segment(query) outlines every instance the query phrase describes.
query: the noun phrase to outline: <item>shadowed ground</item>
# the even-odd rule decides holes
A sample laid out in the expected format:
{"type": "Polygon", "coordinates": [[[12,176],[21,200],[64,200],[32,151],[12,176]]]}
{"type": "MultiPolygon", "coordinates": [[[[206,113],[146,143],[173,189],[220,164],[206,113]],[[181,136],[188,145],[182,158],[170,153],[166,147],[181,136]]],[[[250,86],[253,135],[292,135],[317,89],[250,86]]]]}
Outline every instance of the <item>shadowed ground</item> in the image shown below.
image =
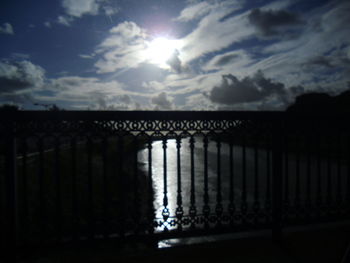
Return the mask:
{"type": "Polygon", "coordinates": [[[254,233],[248,233],[238,234],[229,240],[217,242],[208,242],[188,245],[196,241],[193,239],[184,240],[174,247],[169,248],[157,249],[148,248],[144,245],[132,246],[128,246],[121,249],[116,248],[115,244],[102,245],[98,247],[89,247],[77,249],[64,249],[49,252],[45,255],[41,255],[40,260],[26,261],[27,262],[89,262],[93,263],[122,262],[152,262],[156,263],[160,262],[164,263],[187,262],[235,262],[239,263],[250,262],[342,262],[343,257],[350,242],[350,224],[331,224],[324,226],[307,227],[289,229],[285,231],[284,240],[279,242],[272,242],[269,232],[265,231],[254,233]]]}

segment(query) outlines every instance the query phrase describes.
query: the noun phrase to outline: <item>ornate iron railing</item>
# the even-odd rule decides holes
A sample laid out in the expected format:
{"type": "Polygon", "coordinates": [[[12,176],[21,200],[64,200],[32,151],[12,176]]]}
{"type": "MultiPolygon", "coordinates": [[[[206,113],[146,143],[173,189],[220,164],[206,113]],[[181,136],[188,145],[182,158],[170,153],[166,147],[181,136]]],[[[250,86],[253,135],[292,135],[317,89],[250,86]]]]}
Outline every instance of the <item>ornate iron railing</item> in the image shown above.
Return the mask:
{"type": "Polygon", "coordinates": [[[0,121],[1,151],[0,169],[1,175],[1,226],[3,246],[25,247],[85,240],[143,238],[164,238],[271,228],[276,236],[284,226],[348,219],[350,214],[350,149],[349,126],[346,115],[306,115],[277,112],[63,112],[2,112],[0,121]]]}

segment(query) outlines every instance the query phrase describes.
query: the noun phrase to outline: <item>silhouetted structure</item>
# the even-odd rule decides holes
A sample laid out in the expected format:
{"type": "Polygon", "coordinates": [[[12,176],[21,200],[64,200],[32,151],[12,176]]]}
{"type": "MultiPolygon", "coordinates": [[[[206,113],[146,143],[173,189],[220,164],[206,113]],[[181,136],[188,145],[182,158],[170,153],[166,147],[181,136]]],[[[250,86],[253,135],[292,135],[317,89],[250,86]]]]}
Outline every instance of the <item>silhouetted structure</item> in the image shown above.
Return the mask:
{"type": "Polygon", "coordinates": [[[4,248],[8,251],[60,245],[72,242],[77,243],[110,239],[124,241],[140,240],[153,241],[168,238],[235,232],[246,230],[271,229],[275,238],[279,237],[283,227],[342,220],[350,215],[350,182],[348,174],[350,159],[350,134],[347,116],[339,115],[302,114],[287,112],[83,112],[57,111],[35,112],[16,111],[1,114],[0,128],[1,142],[1,215],[0,230],[4,248]],[[140,172],[138,158],[139,149],[144,149],[146,155],[145,172],[140,172]],[[169,165],[176,165],[176,174],[170,179],[168,172],[169,165]],[[161,166],[154,169],[153,164],[156,158],[162,160],[161,166]],[[156,153],[154,141],[162,145],[156,153]],[[184,171],[183,166],[186,160],[189,168],[184,171]],[[188,155],[185,161],[182,156],[186,150],[188,155]],[[175,146],[169,149],[170,138],[175,146]],[[29,144],[36,149],[29,152],[29,144]],[[156,174],[160,180],[154,181],[156,174]]]}

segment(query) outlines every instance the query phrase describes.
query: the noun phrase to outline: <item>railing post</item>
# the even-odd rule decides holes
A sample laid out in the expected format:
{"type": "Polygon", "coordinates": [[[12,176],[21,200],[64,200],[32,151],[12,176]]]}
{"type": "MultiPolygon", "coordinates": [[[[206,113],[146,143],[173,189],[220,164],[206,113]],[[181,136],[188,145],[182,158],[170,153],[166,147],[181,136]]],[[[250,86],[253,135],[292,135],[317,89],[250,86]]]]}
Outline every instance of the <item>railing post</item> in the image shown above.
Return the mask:
{"type": "Polygon", "coordinates": [[[283,141],[282,139],[284,134],[282,133],[284,132],[282,124],[282,120],[278,119],[273,125],[273,129],[272,134],[273,134],[272,143],[272,237],[274,241],[280,241],[282,237],[282,210],[283,200],[282,189],[283,185],[282,174],[282,160],[283,162],[282,155],[283,155],[282,146],[283,141]]]}
{"type": "Polygon", "coordinates": [[[16,147],[15,128],[15,124],[11,119],[7,124],[5,135],[5,176],[6,198],[5,211],[6,215],[5,228],[5,241],[4,245],[5,249],[5,262],[17,262],[16,256],[17,230],[18,219],[17,214],[17,185],[16,162],[16,147]]]}

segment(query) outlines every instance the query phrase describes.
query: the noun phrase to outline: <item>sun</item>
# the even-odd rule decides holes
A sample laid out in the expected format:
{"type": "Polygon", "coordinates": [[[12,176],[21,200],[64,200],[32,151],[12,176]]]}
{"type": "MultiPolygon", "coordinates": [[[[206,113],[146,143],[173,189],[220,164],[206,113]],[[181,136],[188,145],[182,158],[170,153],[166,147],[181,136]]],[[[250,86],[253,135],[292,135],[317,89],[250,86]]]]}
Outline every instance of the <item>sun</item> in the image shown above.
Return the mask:
{"type": "Polygon", "coordinates": [[[149,42],[148,46],[146,50],[146,56],[147,60],[151,62],[160,66],[166,66],[168,61],[171,57],[180,47],[179,42],[178,40],[170,39],[162,37],[158,37],[149,42]]]}

